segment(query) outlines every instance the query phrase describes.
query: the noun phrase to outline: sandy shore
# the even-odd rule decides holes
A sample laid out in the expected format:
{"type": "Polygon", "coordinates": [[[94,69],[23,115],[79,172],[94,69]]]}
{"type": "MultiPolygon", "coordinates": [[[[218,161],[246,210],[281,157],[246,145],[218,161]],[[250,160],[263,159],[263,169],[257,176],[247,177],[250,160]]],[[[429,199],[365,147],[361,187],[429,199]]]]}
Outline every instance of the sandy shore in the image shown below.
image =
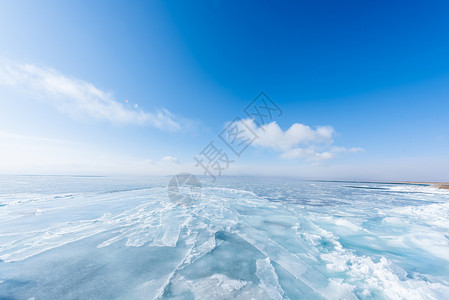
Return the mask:
{"type": "Polygon", "coordinates": [[[402,182],[400,183],[415,184],[424,184],[434,186],[438,188],[445,189],[449,189],[449,183],[437,182],[411,182],[405,181],[407,182],[402,182]]]}

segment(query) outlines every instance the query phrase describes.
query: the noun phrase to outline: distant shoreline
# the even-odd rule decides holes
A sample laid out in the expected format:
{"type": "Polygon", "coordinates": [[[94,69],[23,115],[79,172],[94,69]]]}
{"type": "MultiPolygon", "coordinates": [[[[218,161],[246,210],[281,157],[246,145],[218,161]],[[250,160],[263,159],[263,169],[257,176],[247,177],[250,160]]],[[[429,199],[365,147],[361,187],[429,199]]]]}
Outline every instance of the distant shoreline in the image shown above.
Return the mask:
{"type": "Polygon", "coordinates": [[[437,182],[416,182],[404,181],[406,182],[401,182],[399,183],[412,184],[424,184],[436,187],[442,189],[449,189],[449,183],[437,182]]]}

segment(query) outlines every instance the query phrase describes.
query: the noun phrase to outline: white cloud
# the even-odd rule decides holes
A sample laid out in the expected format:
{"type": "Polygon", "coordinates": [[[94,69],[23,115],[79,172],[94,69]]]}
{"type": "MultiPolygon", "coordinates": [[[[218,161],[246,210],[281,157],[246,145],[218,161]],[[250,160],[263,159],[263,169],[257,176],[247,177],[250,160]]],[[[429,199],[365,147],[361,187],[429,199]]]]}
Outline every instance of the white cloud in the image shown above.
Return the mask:
{"type": "Polygon", "coordinates": [[[128,109],[120,103],[115,100],[111,93],[99,89],[92,84],[82,80],[68,77],[55,70],[48,68],[41,68],[31,64],[24,64],[12,62],[4,60],[0,60],[0,84],[7,85],[19,88],[23,90],[31,91],[35,97],[49,103],[62,112],[67,114],[74,118],[88,117],[99,120],[103,120],[118,124],[136,124],[174,131],[181,129],[181,125],[175,121],[175,117],[167,109],[162,109],[154,113],[146,112],[140,109],[135,104],[134,109],[128,109]]]}
{"type": "Polygon", "coordinates": [[[335,158],[337,153],[350,153],[363,151],[363,148],[347,148],[339,146],[332,146],[333,142],[333,137],[336,131],[330,126],[319,126],[315,129],[303,124],[295,123],[284,132],[275,121],[260,127],[251,119],[241,120],[259,137],[253,141],[253,145],[272,149],[281,152],[281,158],[291,159],[300,158],[312,161],[321,161],[335,158]]]}
{"type": "Polygon", "coordinates": [[[285,151],[299,145],[305,145],[322,143],[323,144],[330,144],[333,142],[332,137],[334,133],[334,129],[329,126],[321,126],[314,130],[306,125],[295,123],[284,132],[275,121],[268,124],[258,127],[256,123],[252,120],[243,120],[255,132],[258,137],[254,142],[255,145],[272,148],[276,150],[280,150],[285,151]]]}
{"type": "Polygon", "coordinates": [[[327,151],[323,152],[319,152],[315,151],[312,147],[308,148],[296,148],[283,153],[281,156],[283,158],[290,159],[299,158],[303,158],[309,160],[316,161],[320,161],[325,160],[332,159],[336,156],[333,152],[327,151]]]}
{"type": "Polygon", "coordinates": [[[350,153],[363,152],[364,150],[363,148],[359,147],[346,148],[344,147],[339,146],[335,146],[331,148],[331,151],[334,153],[350,153]]]}
{"type": "Polygon", "coordinates": [[[170,156],[166,156],[162,158],[162,161],[169,163],[173,163],[178,164],[180,163],[178,159],[176,157],[170,156]]]}

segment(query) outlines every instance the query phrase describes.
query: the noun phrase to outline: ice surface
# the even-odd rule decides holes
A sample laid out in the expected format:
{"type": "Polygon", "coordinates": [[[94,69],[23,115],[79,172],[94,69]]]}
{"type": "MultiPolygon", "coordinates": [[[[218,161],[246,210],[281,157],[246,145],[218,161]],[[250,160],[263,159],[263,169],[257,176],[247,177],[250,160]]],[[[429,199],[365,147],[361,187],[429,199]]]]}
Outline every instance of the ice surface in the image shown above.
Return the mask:
{"type": "Polygon", "coordinates": [[[178,206],[169,200],[166,193],[167,178],[52,177],[40,176],[2,176],[0,180],[0,298],[19,299],[191,299],[445,299],[449,293],[449,193],[432,187],[418,185],[329,182],[309,182],[286,179],[224,178],[217,185],[204,184],[203,197],[189,206],[178,206]]]}
{"type": "Polygon", "coordinates": [[[257,267],[256,274],[260,281],[260,285],[265,291],[270,299],[282,299],[284,292],[279,284],[277,275],[271,263],[269,258],[261,259],[257,260],[256,265],[257,267]]]}

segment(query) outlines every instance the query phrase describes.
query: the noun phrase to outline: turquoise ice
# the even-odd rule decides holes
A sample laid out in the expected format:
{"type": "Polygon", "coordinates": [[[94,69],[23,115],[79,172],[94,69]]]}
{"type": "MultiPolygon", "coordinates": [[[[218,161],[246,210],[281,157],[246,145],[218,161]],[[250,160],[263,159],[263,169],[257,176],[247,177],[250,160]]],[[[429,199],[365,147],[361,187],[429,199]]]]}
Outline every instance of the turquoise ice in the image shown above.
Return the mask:
{"type": "Polygon", "coordinates": [[[59,176],[1,176],[0,189],[0,298],[19,299],[208,299],[444,299],[449,293],[449,192],[428,186],[382,183],[301,181],[293,179],[264,179],[237,177],[222,178],[215,184],[203,184],[202,197],[190,206],[177,205],[168,199],[166,188],[169,178],[64,177],[59,176]]]}

